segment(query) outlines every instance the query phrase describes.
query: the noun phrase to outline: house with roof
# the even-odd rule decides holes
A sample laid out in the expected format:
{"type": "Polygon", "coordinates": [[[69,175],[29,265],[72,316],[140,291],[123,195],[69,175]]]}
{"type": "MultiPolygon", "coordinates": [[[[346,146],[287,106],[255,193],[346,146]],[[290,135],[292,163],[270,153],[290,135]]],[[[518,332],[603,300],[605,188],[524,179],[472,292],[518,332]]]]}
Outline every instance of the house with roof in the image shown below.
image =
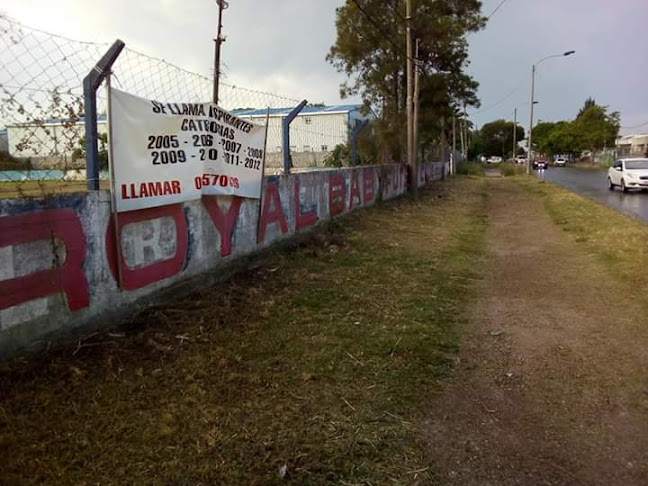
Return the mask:
{"type": "Polygon", "coordinates": [[[616,141],[617,157],[645,157],[648,153],[648,133],[646,134],[631,134],[618,137],[616,141]]]}

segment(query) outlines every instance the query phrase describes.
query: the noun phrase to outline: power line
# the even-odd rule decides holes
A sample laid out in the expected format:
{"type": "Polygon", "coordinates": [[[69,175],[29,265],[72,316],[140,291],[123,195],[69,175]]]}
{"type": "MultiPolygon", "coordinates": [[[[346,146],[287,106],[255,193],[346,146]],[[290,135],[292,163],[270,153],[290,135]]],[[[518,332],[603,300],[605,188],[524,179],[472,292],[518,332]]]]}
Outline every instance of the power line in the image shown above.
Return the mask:
{"type": "MultiPolygon", "coordinates": [[[[358,0],[352,0],[352,1],[360,11],[374,26],[378,31],[392,46],[397,52],[403,50],[403,48],[398,46],[392,39],[389,33],[387,33],[383,30],[378,22],[372,18],[364,8],[359,4],[358,0]]],[[[405,59],[411,60],[420,67],[420,64],[418,59],[410,57],[409,55],[405,54],[405,59]]],[[[423,69],[421,69],[421,73],[427,77],[427,72],[423,69]]],[[[389,2],[386,3],[390,6],[389,2]]]]}
{"type": "Polygon", "coordinates": [[[646,122],[639,125],[633,126],[622,126],[619,128],[626,129],[633,129],[640,128],[644,126],[648,125],[648,121],[646,121],[646,122]]]}
{"type": "Polygon", "coordinates": [[[501,99],[495,103],[488,106],[480,110],[473,112],[469,114],[471,116],[477,114],[486,112],[498,106],[507,100],[512,96],[519,91],[525,82],[524,78],[515,88],[501,99]]]}
{"type": "Polygon", "coordinates": [[[502,0],[497,6],[487,17],[487,18],[489,21],[491,17],[508,1],[506,0],[502,0]]]}
{"type": "Polygon", "coordinates": [[[352,0],[352,1],[360,11],[367,19],[371,23],[374,25],[374,26],[385,38],[398,52],[401,48],[393,42],[390,35],[384,31],[382,29],[378,22],[373,19],[369,14],[360,4],[357,0],[352,0]]]}

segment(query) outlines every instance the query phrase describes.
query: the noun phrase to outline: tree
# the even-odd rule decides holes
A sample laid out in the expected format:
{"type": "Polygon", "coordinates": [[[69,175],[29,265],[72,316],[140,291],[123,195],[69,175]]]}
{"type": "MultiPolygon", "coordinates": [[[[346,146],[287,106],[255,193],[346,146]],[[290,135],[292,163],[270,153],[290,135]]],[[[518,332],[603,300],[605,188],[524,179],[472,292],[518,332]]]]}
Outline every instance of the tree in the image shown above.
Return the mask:
{"type": "MultiPolygon", "coordinates": [[[[506,157],[513,152],[513,131],[514,123],[501,119],[485,124],[480,131],[480,137],[483,148],[483,153],[490,156],[491,155],[506,157]]],[[[523,140],[525,136],[523,127],[517,124],[516,133],[516,142],[523,140]]]]}
{"type": "Polygon", "coordinates": [[[538,122],[533,128],[533,139],[534,151],[544,154],[551,155],[555,153],[566,153],[572,151],[570,150],[563,152],[554,152],[555,148],[549,141],[555,131],[559,130],[561,128],[561,124],[564,124],[568,122],[538,122]]]}
{"type": "MultiPolygon", "coordinates": [[[[380,116],[376,126],[377,134],[382,146],[398,161],[404,155],[406,99],[405,11],[403,5],[392,0],[352,0],[336,10],[337,37],[326,58],[340,71],[347,74],[349,78],[341,87],[341,97],[359,94],[367,106],[373,106],[380,116]]],[[[465,35],[483,28],[485,20],[480,13],[481,2],[477,0],[419,0],[414,2],[413,27],[419,40],[419,65],[421,70],[420,125],[419,140],[425,143],[438,136],[441,130],[449,125],[444,121],[455,105],[479,106],[476,94],[477,83],[463,72],[468,63],[468,45],[465,35]]]]}
{"type": "Polygon", "coordinates": [[[620,127],[620,116],[618,112],[612,112],[608,113],[607,108],[599,105],[594,105],[589,107],[581,114],[577,118],[573,123],[573,128],[577,137],[579,137],[583,146],[591,151],[593,155],[598,151],[607,146],[613,146],[618,135],[620,127]]]}
{"type": "Polygon", "coordinates": [[[594,106],[596,106],[596,103],[594,99],[590,97],[588,97],[585,102],[583,107],[579,110],[579,112],[576,118],[578,119],[579,118],[584,114],[586,110],[594,106]]]}
{"type": "Polygon", "coordinates": [[[583,140],[573,122],[561,121],[553,124],[553,129],[549,133],[540,149],[544,153],[551,157],[560,154],[579,154],[583,149],[583,140]]]}
{"type": "Polygon", "coordinates": [[[607,146],[613,146],[619,131],[620,119],[618,112],[608,112],[607,108],[596,104],[592,98],[588,98],[574,121],[547,122],[539,123],[533,129],[534,149],[550,156],[561,154],[579,154],[586,149],[590,150],[593,154],[607,146]]]}

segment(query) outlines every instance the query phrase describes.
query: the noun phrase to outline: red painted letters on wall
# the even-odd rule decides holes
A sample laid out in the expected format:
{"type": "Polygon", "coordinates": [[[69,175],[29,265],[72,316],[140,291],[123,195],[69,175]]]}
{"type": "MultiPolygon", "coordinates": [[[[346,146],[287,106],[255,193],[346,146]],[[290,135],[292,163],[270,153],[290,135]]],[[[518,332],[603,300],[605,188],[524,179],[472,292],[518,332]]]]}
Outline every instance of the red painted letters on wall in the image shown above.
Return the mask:
{"type": "Polygon", "coordinates": [[[330,216],[332,217],[343,213],[346,207],[346,189],[345,178],[340,174],[331,174],[329,181],[329,208],[330,216]]]}
{"type": "Polygon", "coordinates": [[[365,169],[363,172],[363,200],[365,205],[366,205],[372,202],[374,197],[374,169],[365,169]]]}
{"type": "MultiPolygon", "coordinates": [[[[168,260],[159,261],[143,267],[134,269],[127,266],[122,250],[121,255],[122,287],[127,290],[135,290],[172,276],[178,273],[182,270],[187,252],[188,240],[187,224],[181,204],[164,206],[122,213],[118,216],[120,240],[123,228],[129,224],[165,217],[172,217],[175,223],[176,235],[176,251],[174,256],[168,260]]],[[[108,262],[113,275],[117,281],[117,252],[114,220],[112,217],[106,233],[106,246],[108,262]]]]}
{"type": "Polygon", "coordinates": [[[299,177],[295,177],[294,182],[294,202],[295,210],[296,230],[298,231],[304,228],[311,226],[316,223],[317,219],[317,214],[316,210],[313,210],[302,213],[301,211],[300,190],[300,184],[299,177]]]}
{"type": "Polygon", "coordinates": [[[350,196],[349,201],[349,208],[352,209],[356,206],[361,206],[362,204],[359,179],[360,172],[357,170],[352,170],[351,173],[350,196]]]}
{"type": "Polygon", "coordinates": [[[56,268],[40,271],[32,274],[0,281],[0,310],[38,298],[61,292],[65,294],[69,309],[73,311],[89,306],[89,296],[87,282],[82,268],[86,257],[86,245],[84,233],[78,215],[71,209],[57,209],[26,213],[14,216],[0,217],[0,247],[36,241],[57,239],[65,245],[66,255],[64,263],[56,268]]]}
{"type": "Polygon", "coordinates": [[[219,233],[221,238],[221,256],[227,256],[231,254],[231,247],[233,231],[239,214],[243,198],[236,197],[232,197],[227,214],[223,213],[218,203],[217,197],[213,196],[203,196],[202,202],[206,210],[219,233]]]}
{"type": "Polygon", "coordinates": [[[268,224],[278,222],[282,233],[288,233],[288,228],[287,223],[281,207],[279,192],[279,186],[277,182],[268,182],[266,186],[265,195],[263,201],[263,205],[259,227],[259,232],[258,239],[260,243],[264,243],[266,231],[268,224]]]}

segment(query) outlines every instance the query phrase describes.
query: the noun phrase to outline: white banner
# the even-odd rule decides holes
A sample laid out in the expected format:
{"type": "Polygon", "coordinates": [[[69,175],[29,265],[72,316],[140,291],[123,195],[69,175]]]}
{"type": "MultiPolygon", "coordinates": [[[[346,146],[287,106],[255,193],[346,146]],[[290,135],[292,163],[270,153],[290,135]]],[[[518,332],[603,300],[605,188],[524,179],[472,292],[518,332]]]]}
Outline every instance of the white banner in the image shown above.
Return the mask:
{"type": "Polygon", "coordinates": [[[256,125],[228,113],[213,103],[162,103],[141,98],[115,89],[111,89],[110,119],[112,140],[112,159],[115,181],[116,211],[121,212],[198,199],[203,195],[230,195],[248,198],[259,198],[262,178],[265,135],[266,127],[256,125]]]}

